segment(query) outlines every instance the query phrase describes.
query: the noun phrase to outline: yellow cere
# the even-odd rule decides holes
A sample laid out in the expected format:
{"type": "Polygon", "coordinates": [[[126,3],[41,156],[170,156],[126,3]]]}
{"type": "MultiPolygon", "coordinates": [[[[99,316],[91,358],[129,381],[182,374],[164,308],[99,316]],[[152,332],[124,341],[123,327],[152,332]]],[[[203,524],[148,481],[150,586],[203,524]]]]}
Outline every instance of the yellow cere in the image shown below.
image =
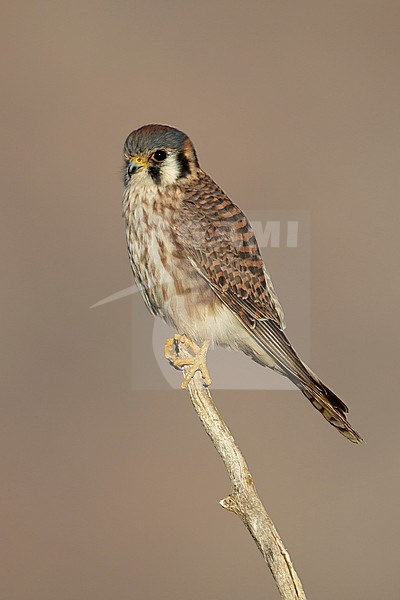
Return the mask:
{"type": "Polygon", "coordinates": [[[132,161],[141,166],[145,166],[147,165],[147,161],[141,157],[140,156],[136,156],[131,158],[132,161]]]}

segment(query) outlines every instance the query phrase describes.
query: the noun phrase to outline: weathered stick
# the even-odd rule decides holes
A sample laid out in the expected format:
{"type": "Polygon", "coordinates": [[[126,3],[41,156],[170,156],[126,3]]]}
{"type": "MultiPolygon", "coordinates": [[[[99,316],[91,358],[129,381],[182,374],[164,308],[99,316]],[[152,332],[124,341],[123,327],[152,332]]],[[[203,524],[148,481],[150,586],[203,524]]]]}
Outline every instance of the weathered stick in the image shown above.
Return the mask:
{"type": "MultiPolygon", "coordinates": [[[[230,495],[220,501],[221,506],[233,512],[239,516],[249,531],[268,565],[274,578],[282,599],[287,600],[306,600],[306,596],[288,553],[272,521],[268,515],[258,495],[246,462],[231,433],[221,417],[212,399],[209,389],[204,388],[201,375],[198,371],[189,383],[188,388],[192,403],[206,431],[223,461],[228,472],[232,485],[232,490],[230,495]]],[[[180,358],[191,357],[190,353],[180,344],[176,344],[176,351],[180,358]]],[[[186,376],[188,367],[181,367],[186,376]]]]}

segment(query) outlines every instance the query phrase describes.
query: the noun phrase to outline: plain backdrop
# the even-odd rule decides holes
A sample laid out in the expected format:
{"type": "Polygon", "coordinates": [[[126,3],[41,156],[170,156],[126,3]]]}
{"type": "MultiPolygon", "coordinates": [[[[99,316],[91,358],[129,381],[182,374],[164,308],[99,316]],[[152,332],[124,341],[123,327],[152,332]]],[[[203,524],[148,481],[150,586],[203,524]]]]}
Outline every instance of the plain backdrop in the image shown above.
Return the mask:
{"type": "MultiPolygon", "coordinates": [[[[310,349],[312,367],[351,407],[351,421],[368,441],[365,446],[353,446],[326,424],[297,391],[215,391],[214,398],[249,462],[257,487],[288,548],[310,600],[399,598],[399,404],[398,381],[399,339],[399,242],[400,3],[386,0],[218,1],[29,1],[3,2],[0,35],[2,71],[1,300],[1,598],[7,600],[250,599],[278,598],[274,583],[254,544],[238,519],[217,504],[230,491],[226,473],[184,393],[173,390],[134,392],[130,368],[145,341],[132,335],[132,309],[151,335],[152,319],[141,302],[127,298],[90,310],[95,302],[132,284],[121,216],[122,144],[129,131],[149,122],[168,123],[191,134],[203,166],[244,210],[303,210],[310,214],[310,349]]],[[[272,273],[276,285],[297,276],[287,261],[272,273]]],[[[148,377],[157,381],[160,375],[156,361],[148,363],[148,377]]],[[[283,294],[284,307],[294,302],[283,294]]]]}

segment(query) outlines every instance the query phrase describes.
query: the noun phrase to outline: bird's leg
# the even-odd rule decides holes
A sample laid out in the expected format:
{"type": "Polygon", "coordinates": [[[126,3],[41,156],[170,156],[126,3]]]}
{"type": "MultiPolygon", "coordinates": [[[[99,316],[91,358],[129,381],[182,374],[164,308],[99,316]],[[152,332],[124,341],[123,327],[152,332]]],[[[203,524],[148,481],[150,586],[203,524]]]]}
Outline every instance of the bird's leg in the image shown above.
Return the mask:
{"type": "Polygon", "coordinates": [[[165,344],[164,351],[165,356],[173,366],[179,369],[186,366],[190,367],[181,385],[182,388],[186,388],[196,372],[200,370],[205,386],[211,385],[211,378],[206,363],[206,357],[210,342],[206,340],[200,347],[190,339],[183,335],[175,334],[172,338],[168,339],[165,344]],[[179,344],[181,344],[188,350],[193,351],[193,356],[179,358],[179,344]]]}

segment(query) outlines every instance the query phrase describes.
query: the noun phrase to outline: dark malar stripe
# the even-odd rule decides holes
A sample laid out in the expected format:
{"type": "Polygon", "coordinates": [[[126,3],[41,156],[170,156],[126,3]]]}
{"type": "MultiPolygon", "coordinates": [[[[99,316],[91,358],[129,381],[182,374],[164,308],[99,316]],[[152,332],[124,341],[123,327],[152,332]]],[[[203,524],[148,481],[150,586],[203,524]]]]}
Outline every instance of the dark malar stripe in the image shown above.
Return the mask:
{"type": "Polygon", "coordinates": [[[159,165],[155,164],[151,164],[149,167],[149,173],[151,177],[156,185],[159,185],[161,181],[161,176],[160,169],[159,165]]]}

